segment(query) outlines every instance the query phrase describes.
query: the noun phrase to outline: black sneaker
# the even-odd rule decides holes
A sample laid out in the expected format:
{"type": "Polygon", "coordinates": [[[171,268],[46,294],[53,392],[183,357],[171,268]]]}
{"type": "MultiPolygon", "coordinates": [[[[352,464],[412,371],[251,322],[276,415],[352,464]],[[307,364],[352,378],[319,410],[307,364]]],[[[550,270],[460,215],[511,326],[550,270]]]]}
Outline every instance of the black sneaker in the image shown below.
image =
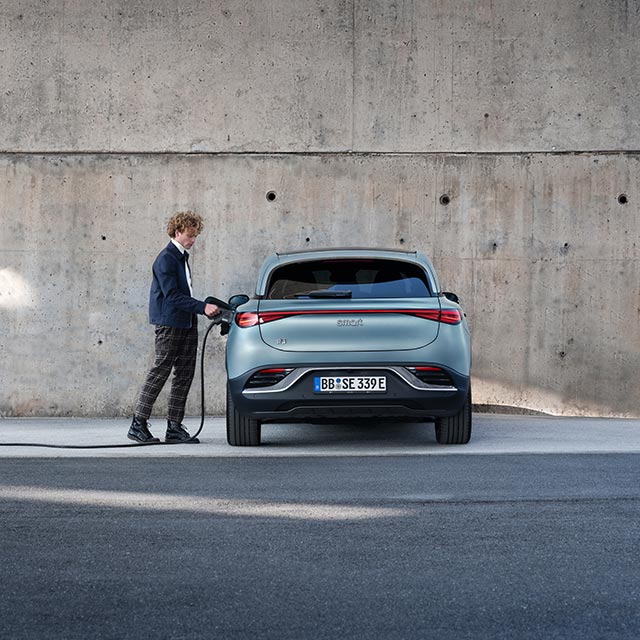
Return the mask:
{"type": "Polygon", "coordinates": [[[160,442],[160,440],[152,435],[148,428],[148,424],[146,419],[134,416],[129,430],[127,436],[128,438],[137,442],[147,444],[160,442]]]}
{"type": "Polygon", "coordinates": [[[182,423],[171,421],[167,421],[167,428],[165,436],[165,442],[170,443],[199,443],[199,438],[192,438],[182,423]]]}

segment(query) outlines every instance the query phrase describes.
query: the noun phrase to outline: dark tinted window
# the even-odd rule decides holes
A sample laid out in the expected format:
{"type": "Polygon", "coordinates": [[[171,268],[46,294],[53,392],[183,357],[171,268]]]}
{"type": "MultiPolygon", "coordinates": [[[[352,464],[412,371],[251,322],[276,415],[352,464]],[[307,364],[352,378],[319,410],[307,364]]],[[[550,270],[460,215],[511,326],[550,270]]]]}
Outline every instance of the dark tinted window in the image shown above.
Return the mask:
{"type": "Polygon", "coordinates": [[[351,298],[386,298],[427,297],[431,296],[424,271],[416,264],[391,260],[364,260],[333,260],[311,261],[286,265],[275,269],[271,276],[266,295],[266,299],[288,299],[309,297],[310,292],[327,291],[351,291],[351,298]]]}

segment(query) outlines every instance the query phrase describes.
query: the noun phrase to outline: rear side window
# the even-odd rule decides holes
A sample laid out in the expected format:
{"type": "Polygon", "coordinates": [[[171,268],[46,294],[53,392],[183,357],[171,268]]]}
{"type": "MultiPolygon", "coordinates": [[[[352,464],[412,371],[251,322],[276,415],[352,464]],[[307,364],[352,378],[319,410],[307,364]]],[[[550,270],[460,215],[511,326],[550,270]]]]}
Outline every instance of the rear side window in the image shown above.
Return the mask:
{"type": "Polygon", "coordinates": [[[312,298],[320,292],[350,292],[350,297],[355,299],[376,298],[431,297],[426,275],[419,265],[402,261],[388,260],[331,260],[309,261],[285,265],[274,270],[270,278],[266,295],[266,299],[281,299],[312,298]]]}

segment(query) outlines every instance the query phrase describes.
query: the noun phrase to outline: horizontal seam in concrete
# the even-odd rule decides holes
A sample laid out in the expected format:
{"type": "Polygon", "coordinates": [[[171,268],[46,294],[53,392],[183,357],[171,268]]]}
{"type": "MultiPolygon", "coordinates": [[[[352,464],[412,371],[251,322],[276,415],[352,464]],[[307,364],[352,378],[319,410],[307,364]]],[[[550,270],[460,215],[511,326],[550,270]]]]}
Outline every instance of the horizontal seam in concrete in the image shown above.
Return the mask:
{"type": "Polygon", "coordinates": [[[41,156],[104,156],[125,157],[166,156],[179,156],[244,157],[248,156],[261,157],[336,157],[340,156],[351,157],[462,157],[468,156],[473,157],[514,156],[518,157],[541,156],[600,156],[607,155],[640,156],[640,150],[611,150],[549,151],[439,151],[430,152],[420,151],[393,152],[371,151],[255,151],[221,151],[217,152],[207,151],[119,151],[89,150],[73,151],[69,150],[47,151],[16,151],[0,150],[0,156],[22,156],[26,157],[41,156]]]}

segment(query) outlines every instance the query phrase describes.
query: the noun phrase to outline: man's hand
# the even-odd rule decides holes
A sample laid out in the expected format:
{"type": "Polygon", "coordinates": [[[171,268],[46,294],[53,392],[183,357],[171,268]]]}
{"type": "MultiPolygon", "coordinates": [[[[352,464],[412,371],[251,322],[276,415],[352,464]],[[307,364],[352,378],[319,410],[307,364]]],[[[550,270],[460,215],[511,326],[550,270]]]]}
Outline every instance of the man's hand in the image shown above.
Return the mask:
{"type": "Polygon", "coordinates": [[[219,314],[220,310],[218,306],[214,304],[210,304],[209,303],[205,304],[205,314],[208,318],[212,318],[219,314]]]}

